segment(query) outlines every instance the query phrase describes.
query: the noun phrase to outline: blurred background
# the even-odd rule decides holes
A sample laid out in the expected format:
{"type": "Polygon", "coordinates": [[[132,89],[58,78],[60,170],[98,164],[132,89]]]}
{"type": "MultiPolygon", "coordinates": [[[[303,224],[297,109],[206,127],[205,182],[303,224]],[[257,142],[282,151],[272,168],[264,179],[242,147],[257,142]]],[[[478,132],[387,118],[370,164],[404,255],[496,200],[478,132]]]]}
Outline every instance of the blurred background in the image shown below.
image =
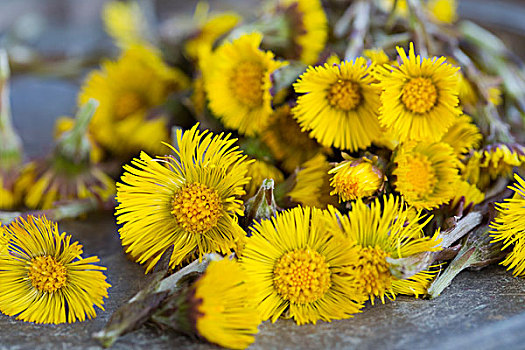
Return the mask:
{"type": "MultiPolygon", "coordinates": [[[[13,72],[11,96],[13,113],[15,124],[24,141],[26,153],[31,157],[45,154],[52,143],[53,122],[55,118],[64,115],[70,115],[75,111],[77,91],[88,70],[97,66],[101,59],[116,56],[118,51],[104,31],[100,13],[106,0],[0,0],[0,46],[6,48],[11,58],[11,67],[13,72]]],[[[458,0],[459,18],[471,20],[489,29],[502,38],[517,55],[525,59],[525,0],[458,0]]],[[[190,21],[196,5],[197,0],[141,0],[141,5],[152,22],[162,30],[168,30],[186,21],[190,21]]],[[[209,0],[211,10],[234,10],[246,16],[253,15],[253,10],[259,2],[258,0],[209,0]]],[[[346,0],[330,0],[342,2],[346,0]]]]}

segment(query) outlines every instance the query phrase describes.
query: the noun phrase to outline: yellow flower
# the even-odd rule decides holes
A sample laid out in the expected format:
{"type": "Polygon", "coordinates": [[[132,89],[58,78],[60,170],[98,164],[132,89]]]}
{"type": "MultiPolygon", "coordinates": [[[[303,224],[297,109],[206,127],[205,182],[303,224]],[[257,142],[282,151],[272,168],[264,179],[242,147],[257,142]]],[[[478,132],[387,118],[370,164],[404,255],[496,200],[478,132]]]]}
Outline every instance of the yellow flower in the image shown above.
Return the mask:
{"type": "Polygon", "coordinates": [[[457,19],[457,5],[456,0],[429,0],[426,6],[427,10],[432,14],[434,18],[441,22],[448,23],[454,23],[457,19]]]}
{"type": "Polygon", "coordinates": [[[159,52],[150,47],[135,45],[128,48],[116,62],[104,62],[101,69],[91,73],[86,80],[79,96],[79,103],[84,104],[91,98],[96,99],[100,104],[90,124],[90,131],[97,143],[119,156],[127,156],[138,153],[142,149],[154,153],[163,152],[162,141],[169,141],[169,117],[164,113],[153,113],[151,109],[159,109],[165,102],[170,93],[187,87],[189,83],[187,78],[179,70],[167,66],[162,60],[159,52]]]}
{"type": "Polygon", "coordinates": [[[303,205],[321,208],[325,208],[329,204],[337,205],[338,202],[337,197],[330,195],[331,188],[330,187],[328,171],[332,168],[328,162],[325,155],[320,153],[302,165],[300,170],[296,174],[296,183],[288,195],[294,202],[299,203],[303,205]]]}
{"type": "Polygon", "coordinates": [[[252,227],[253,235],[246,239],[246,246],[240,261],[250,276],[255,291],[257,291],[258,307],[263,320],[271,319],[273,323],[284,313],[295,320],[298,324],[315,323],[319,320],[329,321],[346,318],[359,311],[362,306],[363,296],[357,293],[352,279],[348,277],[348,265],[354,262],[356,251],[349,242],[338,235],[334,235],[332,229],[327,226],[320,209],[298,207],[278,214],[270,220],[263,220],[252,227]]]}
{"type": "Polygon", "coordinates": [[[385,64],[393,64],[393,63],[386,54],[383,49],[379,48],[377,49],[367,49],[363,50],[363,54],[366,58],[370,59],[372,63],[376,64],[378,66],[382,66],[385,64]]]}
{"type": "Polygon", "coordinates": [[[96,166],[89,164],[75,164],[67,162],[58,157],[55,157],[48,160],[28,163],[23,170],[16,184],[17,188],[23,189],[24,197],[24,203],[28,208],[37,209],[49,209],[53,207],[56,202],[89,198],[100,200],[105,203],[115,195],[115,182],[109,176],[96,166]]]}
{"type": "Polygon", "coordinates": [[[496,106],[501,105],[502,101],[502,92],[500,88],[498,87],[491,87],[488,89],[489,101],[496,106]]]}
{"type": "Polygon", "coordinates": [[[199,58],[199,51],[203,47],[211,48],[217,40],[231,30],[240,22],[241,18],[236,12],[227,12],[210,15],[208,13],[209,7],[208,3],[198,2],[194,17],[197,27],[194,32],[190,35],[189,39],[185,42],[184,47],[185,52],[191,59],[196,60],[199,58]]]}
{"type": "Polygon", "coordinates": [[[343,215],[331,206],[329,210],[330,216],[335,223],[339,223],[341,232],[358,247],[357,256],[358,260],[354,266],[355,270],[353,274],[362,290],[373,302],[376,297],[384,302],[385,296],[392,299],[398,294],[420,295],[425,293],[434,273],[427,271],[422,271],[407,279],[398,279],[390,273],[390,264],[387,258],[395,259],[408,257],[415,254],[440,250],[437,234],[432,237],[425,237],[423,231],[424,226],[429,222],[431,218],[423,219],[419,212],[414,219],[408,220],[409,211],[405,209],[403,201],[390,195],[381,201],[377,199],[368,206],[359,200],[355,202],[350,213],[343,215]]]}
{"type": "Polygon", "coordinates": [[[238,262],[226,258],[219,261],[211,261],[204,274],[191,286],[193,303],[195,307],[195,325],[198,335],[210,342],[226,348],[237,349],[244,349],[254,342],[254,335],[258,332],[257,327],[260,322],[260,316],[256,307],[256,291],[249,280],[248,274],[243,270],[238,262]]]}
{"type": "Polygon", "coordinates": [[[328,35],[328,22],[320,0],[278,0],[276,6],[276,12],[281,12],[285,14],[288,27],[288,31],[292,34],[291,40],[286,49],[292,52],[285,53],[285,57],[293,59],[297,59],[306,64],[313,64],[317,62],[320,53],[325,47],[328,35]]]}
{"type": "Polygon", "coordinates": [[[276,160],[280,162],[283,169],[291,173],[302,164],[316,155],[320,150],[320,146],[304,132],[302,132],[300,127],[292,116],[289,105],[285,105],[276,109],[272,116],[270,121],[266,128],[261,134],[261,138],[268,147],[276,160]]]}
{"type": "Polygon", "coordinates": [[[138,2],[132,1],[128,2],[110,1],[103,6],[102,17],[106,31],[113,39],[120,48],[125,48],[137,44],[145,44],[146,42],[144,36],[147,31],[146,19],[144,17],[140,9],[138,2]]]}
{"type": "Polygon", "coordinates": [[[6,232],[4,227],[2,226],[2,222],[0,222],[0,256],[1,256],[5,255],[8,251],[7,247],[9,242],[9,240],[6,232]]]}
{"type": "Polygon", "coordinates": [[[473,152],[467,162],[462,171],[462,177],[471,183],[476,185],[479,189],[485,189],[489,186],[490,182],[500,177],[504,177],[511,178],[514,168],[525,164],[525,148],[518,144],[495,144],[486,147],[481,150],[473,152]]]}
{"type": "Polygon", "coordinates": [[[411,43],[408,57],[402,48],[397,48],[402,64],[382,69],[376,77],[380,79],[379,85],[382,89],[381,99],[382,105],[379,117],[380,123],[390,131],[396,134],[401,142],[410,140],[423,141],[438,141],[462,112],[458,105],[458,82],[457,73],[458,69],[449,64],[445,63],[445,57],[428,59],[415,55],[413,43],[411,43]]]}
{"type": "Polygon", "coordinates": [[[336,53],[333,53],[327,58],[325,63],[329,65],[330,66],[334,65],[338,65],[341,63],[341,59],[339,57],[336,53]]]}
{"type": "Polygon", "coordinates": [[[247,174],[251,179],[249,183],[246,187],[247,196],[252,197],[258,190],[262,184],[263,181],[270,178],[274,180],[276,185],[284,181],[284,176],[282,172],[277,168],[271,164],[263,160],[254,160],[248,167],[248,172],[247,174]]]}
{"type": "Polygon", "coordinates": [[[466,209],[469,205],[473,206],[480,203],[485,199],[485,194],[479,190],[476,186],[469,183],[463,180],[459,180],[456,184],[454,192],[454,196],[452,201],[450,205],[453,209],[457,205],[462,198],[464,198],[464,206],[466,209]]]}
{"type": "MultiPolygon", "coordinates": [[[[476,92],[472,84],[464,75],[460,70],[458,73],[458,85],[459,99],[462,105],[469,105],[474,106],[478,101],[478,97],[476,92]]],[[[453,61],[449,59],[451,62],[453,61]]]]}
{"type": "Polygon", "coordinates": [[[451,146],[444,143],[435,143],[421,142],[414,146],[412,145],[401,146],[394,159],[396,166],[392,174],[396,176],[395,186],[408,203],[418,209],[432,209],[452,199],[454,195],[454,189],[459,178],[457,166],[458,166],[458,161],[451,146]]]}
{"type": "Polygon", "coordinates": [[[393,6],[396,5],[395,10],[397,15],[401,17],[407,17],[409,12],[408,3],[407,5],[407,0],[380,0],[379,2],[379,6],[384,10],[389,12],[394,9],[393,6]]]}
{"type": "Polygon", "coordinates": [[[8,210],[12,209],[18,205],[21,198],[20,193],[17,192],[13,186],[11,178],[12,174],[8,174],[5,178],[3,173],[0,169],[0,210],[8,210]]]}
{"type": "Polygon", "coordinates": [[[131,255],[140,263],[147,263],[147,273],[151,270],[160,257],[172,245],[174,249],[169,266],[174,267],[193,255],[201,256],[206,253],[218,251],[227,254],[245,233],[237,222],[237,215],[243,215],[243,205],[239,197],[245,194],[243,187],[251,180],[246,177],[248,162],[234,144],[237,139],[230,139],[230,135],[214,135],[207,131],[199,132],[196,124],[192,129],[184,132],[177,130],[175,143],[178,147],[172,148],[174,155],[153,159],[144,152],[129,165],[124,166],[125,171],[117,188],[117,200],[119,204],[116,209],[117,223],[122,225],[119,231],[122,244],[131,255]]]}
{"type": "Polygon", "coordinates": [[[457,156],[468,154],[473,149],[477,148],[482,140],[482,136],[477,126],[473,123],[469,115],[460,115],[450,127],[441,139],[441,141],[450,145],[454,150],[457,156]]]}
{"type": "Polygon", "coordinates": [[[108,296],[107,290],[110,286],[102,272],[107,268],[93,264],[100,260],[96,257],[82,258],[82,246],[77,242],[71,243],[71,236],[59,232],[57,224],[49,221],[45,217],[37,218],[29,216],[27,221],[21,218],[5,228],[9,242],[7,246],[8,254],[0,255],[0,311],[10,316],[15,316],[19,319],[31,322],[60,324],[58,323],[82,321],[96,317],[94,305],[103,310],[103,298],[108,296]]]}
{"type": "Polygon", "coordinates": [[[344,62],[339,65],[331,66],[327,64],[323,66],[309,67],[294,85],[295,91],[302,95],[297,98],[297,105],[293,110],[294,117],[297,119],[303,130],[308,130],[311,136],[327,147],[333,146],[342,149],[354,151],[368,147],[380,134],[380,129],[377,117],[379,106],[379,90],[371,84],[374,80],[370,74],[371,67],[367,67],[366,60],[361,57],[353,61],[344,62]]]}
{"type": "Polygon", "coordinates": [[[507,266],[509,270],[512,269],[515,276],[525,276],[525,223],[524,219],[525,215],[525,181],[515,173],[514,178],[516,182],[513,186],[508,187],[515,192],[513,198],[505,199],[505,201],[495,205],[499,213],[490,226],[493,229],[492,234],[494,238],[494,242],[503,241],[503,245],[502,250],[506,249],[512,245],[512,250],[501,264],[507,266]]]}
{"type": "Polygon", "coordinates": [[[380,188],[383,182],[383,176],[378,168],[375,167],[368,158],[364,158],[356,160],[347,160],[342,162],[327,173],[330,174],[335,174],[331,179],[331,185],[334,189],[330,194],[339,196],[339,200],[344,202],[370,196],[376,193],[380,188]]]}
{"type": "Polygon", "coordinates": [[[219,117],[226,127],[237,130],[241,133],[249,136],[253,136],[265,127],[272,112],[272,98],[270,90],[272,86],[271,75],[274,71],[287,63],[275,61],[273,53],[263,51],[259,49],[262,37],[259,33],[251,33],[242,36],[232,42],[226,42],[217,49],[207,61],[211,66],[204,70],[205,87],[209,100],[209,107],[214,114],[219,117]]]}

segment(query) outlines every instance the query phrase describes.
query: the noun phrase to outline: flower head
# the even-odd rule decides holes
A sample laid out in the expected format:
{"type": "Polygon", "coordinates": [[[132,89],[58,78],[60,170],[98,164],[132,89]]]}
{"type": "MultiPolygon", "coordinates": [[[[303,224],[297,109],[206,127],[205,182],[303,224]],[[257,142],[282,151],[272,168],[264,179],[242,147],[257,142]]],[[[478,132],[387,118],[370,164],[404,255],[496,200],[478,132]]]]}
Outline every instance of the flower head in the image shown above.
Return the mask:
{"type": "Polygon", "coordinates": [[[513,270],[514,275],[519,276],[525,276],[525,181],[515,173],[514,178],[516,183],[508,188],[515,192],[513,198],[507,199],[503,202],[495,204],[499,213],[490,226],[493,230],[492,233],[495,242],[499,241],[503,241],[503,245],[502,250],[512,246],[512,250],[501,264],[513,270]]]}
{"type": "Polygon", "coordinates": [[[434,273],[423,271],[407,279],[399,279],[392,275],[388,258],[397,259],[424,252],[440,250],[437,235],[433,237],[425,237],[422,229],[430,219],[422,221],[419,212],[413,220],[408,220],[409,211],[405,209],[403,201],[391,195],[381,201],[377,199],[369,206],[358,200],[347,215],[340,214],[334,207],[329,207],[329,214],[332,220],[338,224],[342,233],[359,248],[356,253],[358,259],[353,267],[355,271],[352,276],[357,279],[360,289],[373,301],[377,297],[384,301],[385,296],[393,299],[397,293],[419,295],[425,293],[434,273]]]}
{"type": "Polygon", "coordinates": [[[449,201],[455,195],[454,191],[457,181],[459,181],[458,168],[458,160],[451,147],[447,144],[439,142],[435,143],[422,142],[415,145],[409,145],[401,146],[394,159],[396,166],[392,174],[396,176],[395,186],[407,202],[418,209],[431,209],[449,201]]]}
{"type": "Polygon", "coordinates": [[[117,188],[117,223],[123,224],[119,231],[123,247],[141,263],[148,263],[147,271],[151,270],[166,249],[173,245],[174,251],[170,260],[170,266],[174,267],[193,255],[201,256],[205,253],[217,251],[227,253],[236,246],[236,241],[245,234],[237,222],[237,215],[243,215],[242,201],[238,198],[246,193],[243,188],[251,179],[246,178],[248,162],[234,144],[237,139],[230,139],[229,135],[214,135],[208,131],[200,132],[195,125],[192,129],[184,132],[178,130],[176,136],[176,148],[172,147],[174,155],[153,159],[144,152],[129,165],[124,166],[125,171],[117,188]]]}
{"type": "Polygon", "coordinates": [[[165,64],[157,51],[149,46],[133,45],[124,51],[118,61],[114,62],[107,61],[103,63],[101,69],[93,72],[87,77],[79,96],[79,103],[83,104],[92,98],[96,99],[100,104],[90,124],[90,130],[96,142],[111,152],[120,156],[129,156],[137,153],[142,149],[156,154],[164,151],[161,141],[169,141],[169,124],[168,116],[158,110],[166,101],[169,94],[187,87],[189,82],[182,72],[165,64]]]}
{"type": "Polygon", "coordinates": [[[236,12],[228,12],[213,14],[208,14],[209,6],[210,5],[199,2],[195,11],[194,18],[196,24],[196,28],[185,43],[184,48],[186,54],[193,60],[197,60],[199,56],[199,52],[203,47],[211,49],[214,44],[219,38],[227,33],[235,27],[240,22],[241,18],[236,12]]]}
{"type": "Polygon", "coordinates": [[[373,165],[371,161],[366,158],[355,160],[350,160],[344,161],[329,171],[328,174],[334,174],[331,180],[331,185],[334,190],[330,194],[339,196],[339,201],[348,201],[370,196],[377,192],[380,188],[383,182],[383,175],[379,169],[373,165]]]}
{"type": "Polygon", "coordinates": [[[277,0],[275,12],[284,14],[287,27],[290,34],[289,42],[287,46],[288,51],[283,54],[286,58],[297,59],[306,64],[313,64],[317,62],[319,55],[324,48],[328,35],[328,22],[320,0],[277,0]]]}
{"type": "Polygon", "coordinates": [[[485,198],[485,194],[479,190],[476,186],[471,184],[464,180],[459,180],[456,184],[454,192],[454,196],[450,205],[453,209],[459,203],[462,198],[464,199],[464,207],[468,207],[470,205],[476,205],[482,202],[485,198]]]}
{"type": "Polygon", "coordinates": [[[525,148],[518,144],[494,144],[485,147],[481,150],[472,152],[466,164],[462,170],[462,177],[481,189],[486,189],[489,185],[491,181],[501,177],[511,178],[514,168],[525,164],[525,148]]]}
{"type": "Polygon", "coordinates": [[[128,2],[110,1],[104,5],[102,16],[106,32],[111,36],[119,47],[124,48],[137,44],[144,44],[147,42],[144,36],[147,31],[147,27],[146,20],[140,9],[138,2],[132,1],[128,2]]]}
{"type": "Polygon", "coordinates": [[[333,146],[341,149],[354,151],[368,147],[374,139],[378,138],[381,132],[377,116],[379,105],[379,90],[372,84],[371,67],[368,67],[365,59],[361,57],[353,61],[343,62],[339,65],[331,66],[327,64],[323,66],[309,67],[294,85],[295,92],[302,94],[297,100],[297,106],[293,108],[293,113],[303,130],[308,130],[311,136],[323,145],[329,147],[333,146]]]}
{"type": "Polygon", "coordinates": [[[211,262],[202,276],[192,286],[195,309],[195,322],[197,333],[208,341],[227,348],[244,349],[254,341],[254,336],[257,332],[257,327],[260,322],[260,316],[256,307],[256,294],[247,274],[238,262],[227,259],[211,262]]]}
{"type": "Polygon", "coordinates": [[[320,153],[311,159],[303,164],[296,174],[296,184],[288,194],[292,201],[299,203],[303,205],[321,208],[325,208],[329,204],[337,205],[338,202],[337,197],[329,195],[331,190],[329,181],[330,177],[328,172],[332,167],[328,162],[325,155],[320,153]]]}
{"type": "Polygon", "coordinates": [[[292,172],[302,164],[316,155],[320,150],[319,144],[309,137],[307,133],[303,132],[297,122],[292,116],[290,106],[285,105],[276,109],[272,116],[270,121],[266,128],[261,134],[261,138],[268,147],[276,160],[281,162],[281,166],[288,172],[292,172]]]}
{"type": "Polygon", "coordinates": [[[457,17],[457,5],[456,0],[429,0],[426,6],[428,10],[432,14],[434,18],[441,22],[448,23],[452,23],[456,21],[457,17]]]}
{"type": "Polygon", "coordinates": [[[452,146],[456,154],[459,156],[469,153],[473,149],[477,148],[482,140],[482,136],[477,126],[473,123],[471,118],[467,115],[461,115],[450,127],[440,140],[452,146]]]}
{"type": "Polygon", "coordinates": [[[21,320],[39,323],[58,323],[82,321],[96,316],[94,305],[103,310],[103,298],[107,296],[107,290],[110,286],[102,272],[107,268],[93,264],[100,260],[95,256],[87,258],[82,257],[82,246],[77,242],[71,243],[71,236],[59,232],[57,224],[49,221],[44,217],[29,216],[27,221],[21,218],[4,228],[8,239],[7,248],[8,254],[0,254],[0,311],[21,320]]]}
{"type": "Polygon", "coordinates": [[[380,79],[379,86],[383,91],[381,95],[382,106],[379,117],[381,125],[395,133],[402,142],[410,140],[424,141],[438,141],[462,112],[458,105],[458,82],[457,73],[458,69],[449,64],[445,63],[445,57],[428,59],[415,55],[413,44],[411,43],[408,57],[403,48],[397,48],[402,63],[397,66],[388,66],[375,75],[380,79]]]}
{"type": "Polygon", "coordinates": [[[113,199],[115,192],[115,181],[99,168],[93,165],[79,164],[74,164],[57,157],[53,157],[49,159],[28,163],[17,181],[17,187],[24,190],[24,203],[28,208],[39,209],[50,209],[58,202],[71,200],[84,199],[94,199],[103,203],[113,199]]]}
{"type": "Polygon", "coordinates": [[[265,220],[253,226],[253,235],[247,238],[241,261],[248,274],[252,275],[251,282],[257,292],[258,305],[263,320],[271,319],[273,323],[285,312],[299,324],[314,323],[318,320],[329,320],[347,318],[360,310],[363,297],[355,291],[355,286],[347,275],[347,266],[354,261],[356,252],[349,242],[334,234],[330,228],[326,226],[322,211],[315,209],[298,207],[281,213],[269,220],[265,220]]]}
{"type": "Polygon", "coordinates": [[[272,97],[270,91],[272,86],[271,75],[274,71],[286,63],[274,61],[272,52],[259,50],[262,37],[259,33],[251,33],[242,36],[232,42],[226,42],[216,49],[209,59],[210,66],[204,72],[205,87],[209,100],[209,107],[214,114],[219,117],[226,127],[236,130],[251,137],[263,129],[273,111],[271,104],[272,97]]]}
{"type": "Polygon", "coordinates": [[[25,205],[30,208],[47,209],[52,208],[55,202],[82,199],[89,199],[104,203],[111,200],[115,192],[115,182],[95,164],[91,162],[91,153],[92,149],[89,136],[87,132],[89,123],[97,106],[96,101],[92,100],[79,109],[70,129],[62,134],[56,141],[53,154],[46,158],[37,160],[26,165],[21,175],[17,180],[16,187],[23,191],[25,205]]]}

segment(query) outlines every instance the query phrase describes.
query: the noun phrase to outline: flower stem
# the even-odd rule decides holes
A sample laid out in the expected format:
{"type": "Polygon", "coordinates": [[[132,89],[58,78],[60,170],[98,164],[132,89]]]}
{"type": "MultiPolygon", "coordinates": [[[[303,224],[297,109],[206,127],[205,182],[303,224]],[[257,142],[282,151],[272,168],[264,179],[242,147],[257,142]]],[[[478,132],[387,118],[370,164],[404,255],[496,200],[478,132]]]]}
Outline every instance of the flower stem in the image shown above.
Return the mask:
{"type": "Polygon", "coordinates": [[[0,49],[0,170],[8,170],[20,164],[22,160],[22,143],[20,138],[13,127],[10,103],[9,84],[10,72],[7,54],[5,50],[0,49]]]}

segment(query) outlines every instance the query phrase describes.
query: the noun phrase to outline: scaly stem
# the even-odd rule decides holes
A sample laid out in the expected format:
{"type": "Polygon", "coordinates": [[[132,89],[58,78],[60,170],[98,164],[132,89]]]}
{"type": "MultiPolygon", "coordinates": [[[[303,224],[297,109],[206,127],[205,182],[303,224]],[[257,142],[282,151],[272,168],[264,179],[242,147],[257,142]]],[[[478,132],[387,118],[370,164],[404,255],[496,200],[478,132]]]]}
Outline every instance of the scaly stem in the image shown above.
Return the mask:
{"type": "Polygon", "coordinates": [[[22,143],[20,138],[14,129],[12,122],[11,110],[10,107],[9,84],[10,72],[7,54],[4,50],[0,50],[0,169],[4,170],[8,170],[21,163],[22,157],[22,143]]]}
{"type": "Polygon", "coordinates": [[[89,162],[89,158],[91,150],[91,144],[87,137],[88,127],[92,117],[94,114],[99,103],[95,99],[91,99],[80,108],[76,116],[74,125],[72,129],[63,134],[57,142],[56,149],[58,155],[75,163],[80,163],[89,162]]]}

